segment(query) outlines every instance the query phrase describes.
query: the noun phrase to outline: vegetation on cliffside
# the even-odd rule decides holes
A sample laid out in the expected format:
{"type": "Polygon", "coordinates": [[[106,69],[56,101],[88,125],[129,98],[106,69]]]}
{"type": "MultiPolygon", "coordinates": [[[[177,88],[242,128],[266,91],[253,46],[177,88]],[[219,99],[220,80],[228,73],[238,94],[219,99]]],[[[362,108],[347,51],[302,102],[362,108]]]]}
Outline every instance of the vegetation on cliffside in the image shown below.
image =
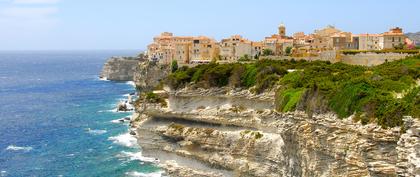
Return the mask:
{"type": "Polygon", "coordinates": [[[402,116],[411,115],[415,117],[420,117],[420,88],[416,83],[420,78],[420,57],[412,57],[406,59],[387,63],[373,67],[354,66],[341,63],[334,63],[319,61],[309,61],[262,60],[252,63],[244,63],[222,64],[213,63],[189,68],[184,66],[168,76],[167,82],[172,88],[177,89],[191,83],[203,88],[228,86],[234,88],[249,88],[256,93],[261,93],[269,89],[276,89],[276,105],[278,111],[286,112],[298,109],[303,110],[310,114],[334,111],[341,119],[355,114],[354,119],[363,123],[375,122],[384,127],[393,127],[403,125],[402,116]]]}

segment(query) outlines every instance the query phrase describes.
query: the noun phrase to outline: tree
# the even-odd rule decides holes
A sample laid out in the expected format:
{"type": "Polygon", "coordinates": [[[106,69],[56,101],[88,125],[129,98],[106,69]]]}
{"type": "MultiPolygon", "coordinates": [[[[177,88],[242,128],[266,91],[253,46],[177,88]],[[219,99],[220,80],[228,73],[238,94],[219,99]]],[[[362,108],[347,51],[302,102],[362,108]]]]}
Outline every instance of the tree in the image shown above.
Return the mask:
{"type": "Polygon", "coordinates": [[[394,49],[399,50],[401,50],[405,48],[405,45],[402,43],[399,44],[395,46],[394,45],[394,49]]]}
{"type": "Polygon", "coordinates": [[[274,52],[270,49],[263,49],[263,56],[269,56],[274,54],[274,52]]]}
{"type": "Polygon", "coordinates": [[[290,46],[286,48],[285,51],[286,55],[290,55],[292,50],[292,46],[291,48],[290,46]]]}
{"type": "Polygon", "coordinates": [[[172,73],[178,70],[178,64],[176,60],[173,60],[171,64],[171,69],[172,73]]]}

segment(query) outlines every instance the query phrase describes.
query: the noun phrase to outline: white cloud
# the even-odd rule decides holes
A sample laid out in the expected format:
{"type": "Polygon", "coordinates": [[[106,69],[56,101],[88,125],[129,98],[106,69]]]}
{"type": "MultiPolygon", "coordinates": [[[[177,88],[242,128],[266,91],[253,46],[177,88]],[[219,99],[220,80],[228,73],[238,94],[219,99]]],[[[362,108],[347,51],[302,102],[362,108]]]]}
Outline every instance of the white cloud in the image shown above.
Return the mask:
{"type": "Polygon", "coordinates": [[[13,3],[16,4],[55,4],[59,2],[59,0],[13,0],[13,3]]]}

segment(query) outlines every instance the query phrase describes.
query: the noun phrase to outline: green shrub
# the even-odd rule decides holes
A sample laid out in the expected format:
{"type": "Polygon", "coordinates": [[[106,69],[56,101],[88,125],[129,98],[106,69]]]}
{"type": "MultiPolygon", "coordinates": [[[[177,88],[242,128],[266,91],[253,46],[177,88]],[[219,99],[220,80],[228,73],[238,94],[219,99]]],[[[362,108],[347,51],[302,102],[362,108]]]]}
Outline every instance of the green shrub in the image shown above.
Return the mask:
{"type": "Polygon", "coordinates": [[[174,72],[178,70],[178,65],[177,60],[173,60],[171,64],[171,71],[174,72]]]}
{"type": "Polygon", "coordinates": [[[274,52],[270,49],[263,49],[262,54],[264,56],[269,56],[274,55],[274,52]]]}
{"type": "Polygon", "coordinates": [[[294,111],[303,94],[305,90],[304,88],[289,88],[291,89],[286,89],[278,91],[276,98],[276,105],[278,111],[285,112],[294,111]]]}

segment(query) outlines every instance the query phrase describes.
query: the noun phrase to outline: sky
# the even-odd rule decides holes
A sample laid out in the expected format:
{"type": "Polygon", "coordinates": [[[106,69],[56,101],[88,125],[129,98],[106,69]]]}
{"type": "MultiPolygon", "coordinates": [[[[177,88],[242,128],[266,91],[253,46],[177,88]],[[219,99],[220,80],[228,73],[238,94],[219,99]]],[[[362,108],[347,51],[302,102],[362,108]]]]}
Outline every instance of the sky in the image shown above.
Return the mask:
{"type": "Polygon", "coordinates": [[[143,50],[152,41],[153,37],[165,31],[172,32],[176,35],[205,35],[219,40],[237,34],[254,41],[262,40],[266,36],[276,33],[280,23],[285,23],[288,35],[301,31],[311,33],[315,30],[329,25],[333,25],[341,30],[356,33],[382,33],[395,26],[403,27],[404,32],[415,32],[420,31],[420,25],[419,0],[401,0],[397,1],[385,0],[312,0],[287,1],[279,0],[0,0],[0,50],[91,50],[132,49],[143,50]]]}

